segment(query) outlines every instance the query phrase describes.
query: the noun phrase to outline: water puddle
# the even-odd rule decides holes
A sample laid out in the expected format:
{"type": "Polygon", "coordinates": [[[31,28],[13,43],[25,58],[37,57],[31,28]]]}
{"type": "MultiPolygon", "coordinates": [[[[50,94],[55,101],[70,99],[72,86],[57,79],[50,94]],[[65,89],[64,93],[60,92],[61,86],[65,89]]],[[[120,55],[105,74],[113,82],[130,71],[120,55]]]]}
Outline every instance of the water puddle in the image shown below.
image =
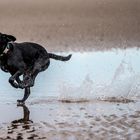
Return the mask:
{"type": "MultiPolygon", "coordinates": [[[[57,98],[58,100],[75,101],[86,101],[96,99],[105,99],[114,97],[118,99],[123,97],[130,99],[138,98],[140,95],[140,50],[137,48],[133,48],[129,49],[123,50],[120,49],[108,51],[82,52],[84,53],[78,52],[71,52],[73,55],[70,61],[66,62],[57,61],[55,60],[51,60],[51,64],[49,68],[44,72],[40,73],[36,80],[35,86],[32,90],[32,94],[28,100],[36,100],[47,99],[51,97],[57,98]]],[[[1,71],[0,74],[0,93],[1,97],[0,101],[15,101],[23,96],[23,91],[12,88],[8,82],[9,75],[1,71]]],[[[69,53],[57,53],[65,55],[69,53]]]]}

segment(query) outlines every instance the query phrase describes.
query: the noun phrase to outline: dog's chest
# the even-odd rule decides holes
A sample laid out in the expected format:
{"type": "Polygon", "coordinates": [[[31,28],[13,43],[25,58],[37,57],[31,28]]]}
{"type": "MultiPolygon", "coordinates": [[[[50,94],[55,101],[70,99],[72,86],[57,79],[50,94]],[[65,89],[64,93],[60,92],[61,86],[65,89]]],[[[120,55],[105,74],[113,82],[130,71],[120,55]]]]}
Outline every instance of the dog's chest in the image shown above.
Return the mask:
{"type": "Polygon", "coordinates": [[[14,63],[9,63],[11,62],[7,61],[6,66],[8,70],[10,73],[14,73],[18,70],[16,66],[14,65],[12,64],[14,63]]]}
{"type": "Polygon", "coordinates": [[[7,65],[7,68],[9,72],[14,73],[17,71],[17,68],[16,68],[12,66],[7,65]]]}

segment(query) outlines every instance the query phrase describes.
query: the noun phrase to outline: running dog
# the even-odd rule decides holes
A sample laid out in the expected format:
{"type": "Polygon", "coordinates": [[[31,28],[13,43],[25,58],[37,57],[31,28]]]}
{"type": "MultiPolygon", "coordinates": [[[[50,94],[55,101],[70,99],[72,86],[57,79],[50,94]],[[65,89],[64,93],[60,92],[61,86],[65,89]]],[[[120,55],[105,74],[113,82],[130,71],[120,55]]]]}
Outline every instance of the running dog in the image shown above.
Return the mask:
{"type": "Polygon", "coordinates": [[[48,53],[45,48],[38,44],[30,42],[16,43],[16,39],[13,35],[9,35],[1,33],[0,34],[0,65],[1,69],[5,72],[9,72],[11,75],[11,77],[9,79],[9,83],[15,88],[19,88],[24,89],[24,95],[23,99],[19,100],[16,101],[19,103],[24,103],[29,96],[30,94],[30,88],[34,86],[35,79],[39,72],[45,71],[49,66],[50,64],[50,58],[57,60],[64,61],[68,61],[71,57],[72,56],[71,54],[65,57],[66,56],[62,56],[51,53],[48,53]],[[22,80],[19,78],[22,74],[23,76],[23,80],[22,80]]]}

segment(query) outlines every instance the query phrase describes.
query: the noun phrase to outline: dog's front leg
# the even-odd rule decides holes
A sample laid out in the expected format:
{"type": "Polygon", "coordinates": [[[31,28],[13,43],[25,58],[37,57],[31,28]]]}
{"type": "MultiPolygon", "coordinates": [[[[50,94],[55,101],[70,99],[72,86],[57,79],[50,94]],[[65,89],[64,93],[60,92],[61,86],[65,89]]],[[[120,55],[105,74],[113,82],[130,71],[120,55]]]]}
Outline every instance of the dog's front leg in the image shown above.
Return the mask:
{"type": "Polygon", "coordinates": [[[16,73],[9,78],[9,82],[13,87],[18,88],[19,88],[19,86],[15,81],[17,78],[18,77],[22,74],[20,71],[17,71],[16,73]]]}
{"type": "Polygon", "coordinates": [[[31,78],[30,74],[28,73],[24,73],[23,76],[23,80],[22,82],[18,76],[16,80],[18,82],[19,86],[19,88],[23,89],[27,87],[31,87],[32,86],[28,86],[28,83],[31,78]]]}
{"type": "Polygon", "coordinates": [[[4,67],[6,66],[1,66],[1,70],[5,72],[10,72],[4,67]]]}
{"type": "Polygon", "coordinates": [[[17,84],[18,82],[18,87],[22,89],[26,88],[25,87],[24,79],[22,82],[21,80],[18,76],[16,79],[17,84]]]}
{"type": "Polygon", "coordinates": [[[24,72],[23,76],[23,80],[22,82],[18,76],[16,79],[16,80],[18,84],[18,88],[19,88],[23,89],[27,87],[31,87],[33,85],[30,85],[31,82],[30,81],[32,80],[30,74],[31,73],[27,73],[25,74],[24,72]]]}
{"type": "Polygon", "coordinates": [[[20,78],[18,77],[17,76],[16,80],[19,85],[23,83],[22,82],[20,78]]]}
{"type": "Polygon", "coordinates": [[[23,99],[19,100],[16,101],[20,104],[22,104],[26,101],[30,94],[30,87],[26,87],[24,92],[24,96],[23,99]]]}

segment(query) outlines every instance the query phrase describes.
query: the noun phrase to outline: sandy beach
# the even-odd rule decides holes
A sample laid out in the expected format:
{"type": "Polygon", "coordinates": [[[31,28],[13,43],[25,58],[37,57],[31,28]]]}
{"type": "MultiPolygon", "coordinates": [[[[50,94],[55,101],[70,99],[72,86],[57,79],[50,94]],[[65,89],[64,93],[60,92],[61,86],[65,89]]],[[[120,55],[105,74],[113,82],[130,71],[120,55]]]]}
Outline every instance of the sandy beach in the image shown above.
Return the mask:
{"type": "Polygon", "coordinates": [[[21,96],[23,91],[13,89],[7,81],[9,76],[0,72],[0,81],[1,85],[0,89],[0,140],[9,140],[32,139],[37,140],[41,139],[46,140],[127,140],[140,140],[140,96],[139,92],[140,88],[139,60],[140,53],[139,49],[140,45],[140,0],[81,0],[21,0],[0,0],[0,32],[14,35],[17,39],[17,42],[30,41],[38,43],[42,45],[50,52],[63,53],[67,54],[73,51],[73,56],[72,61],[62,65],[62,63],[52,62],[49,70],[37,80],[37,86],[32,90],[32,94],[25,105],[21,106],[17,106],[16,101],[21,96]],[[91,97],[92,93],[96,93],[96,95],[103,95],[109,97],[103,100],[98,99],[86,100],[91,97]],[[106,85],[108,78],[110,85],[105,87],[101,84],[97,87],[92,86],[98,82],[106,85]],[[46,94],[55,95],[57,98],[50,98],[46,94]],[[115,98],[123,94],[125,98],[115,98]]]}

